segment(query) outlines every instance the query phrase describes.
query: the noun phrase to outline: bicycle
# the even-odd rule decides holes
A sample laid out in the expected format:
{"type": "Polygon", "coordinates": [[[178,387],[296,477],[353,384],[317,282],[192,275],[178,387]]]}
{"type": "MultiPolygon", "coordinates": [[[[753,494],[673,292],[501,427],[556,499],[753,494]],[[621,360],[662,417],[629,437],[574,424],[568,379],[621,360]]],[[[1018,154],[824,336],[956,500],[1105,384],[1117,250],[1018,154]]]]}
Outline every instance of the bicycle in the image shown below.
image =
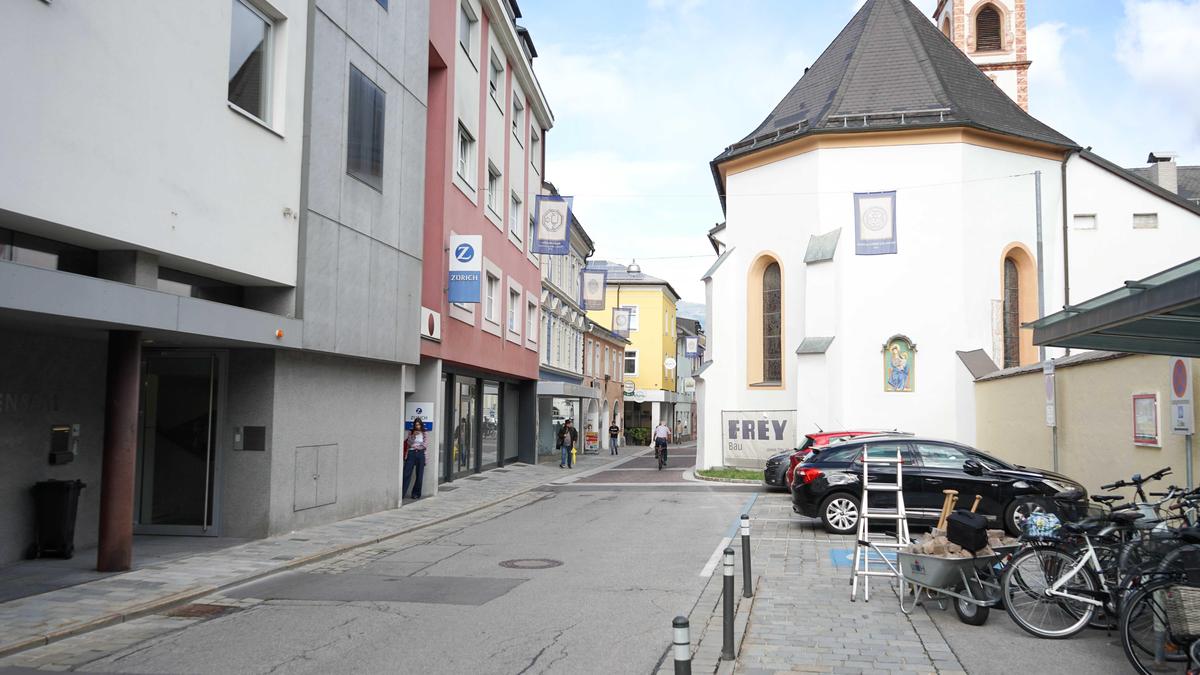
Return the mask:
{"type": "Polygon", "coordinates": [[[662,470],[666,463],[666,446],[665,442],[661,443],[660,444],[656,438],[654,446],[655,450],[655,456],[657,463],[657,469],[662,470]]]}

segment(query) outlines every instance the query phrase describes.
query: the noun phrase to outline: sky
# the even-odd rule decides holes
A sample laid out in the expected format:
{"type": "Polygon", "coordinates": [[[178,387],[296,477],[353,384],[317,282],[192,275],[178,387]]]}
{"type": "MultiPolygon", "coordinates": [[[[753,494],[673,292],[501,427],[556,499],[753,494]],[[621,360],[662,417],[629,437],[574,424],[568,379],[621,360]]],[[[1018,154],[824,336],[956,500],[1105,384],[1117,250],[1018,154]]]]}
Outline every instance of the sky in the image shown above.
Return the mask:
{"type": "MultiPolygon", "coordinates": [[[[705,233],[723,217],[708,161],[755,129],[864,2],[856,0],[519,0],[523,25],[529,29],[539,54],[533,65],[556,119],[546,139],[546,176],[563,194],[574,196],[574,211],[597,245],[595,258],[627,262],[637,259],[644,272],[667,279],[686,301],[704,302],[702,275],[716,258],[705,233]]],[[[1200,0],[1027,0],[1030,67],[1030,112],[1077,142],[1125,167],[1142,166],[1151,150],[1178,151],[1181,164],[1200,164],[1200,0]]],[[[928,16],[937,0],[914,0],[928,16]]]]}

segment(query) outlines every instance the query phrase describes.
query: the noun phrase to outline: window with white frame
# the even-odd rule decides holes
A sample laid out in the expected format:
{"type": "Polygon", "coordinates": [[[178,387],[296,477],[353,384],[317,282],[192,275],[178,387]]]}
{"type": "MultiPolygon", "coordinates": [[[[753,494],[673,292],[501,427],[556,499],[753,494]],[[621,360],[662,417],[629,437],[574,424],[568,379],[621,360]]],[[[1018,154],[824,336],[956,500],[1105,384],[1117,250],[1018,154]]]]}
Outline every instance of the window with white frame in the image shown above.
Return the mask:
{"type": "Polygon", "coordinates": [[[593,343],[594,349],[592,357],[592,369],[593,375],[598,376],[600,375],[600,363],[601,351],[598,344],[593,343]]]}
{"type": "Polygon", "coordinates": [[[535,228],[535,216],[532,214],[530,214],[528,226],[528,234],[527,241],[530,248],[532,250],[535,228]]]}
{"type": "Polygon", "coordinates": [[[499,291],[500,283],[498,278],[489,272],[486,277],[485,318],[494,323],[498,323],[497,306],[499,302],[499,291]]]}
{"type": "Polygon", "coordinates": [[[494,213],[499,214],[498,196],[500,189],[500,180],[501,176],[500,171],[489,162],[486,201],[488,208],[494,213]]]}
{"type": "Polygon", "coordinates": [[[526,338],[535,342],[538,334],[537,325],[537,306],[535,302],[527,302],[526,315],[526,338]]]}
{"type": "Polygon", "coordinates": [[[465,3],[460,4],[459,21],[459,43],[468,55],[473,55],[474,35],[477,19],[468,5],[465,3]]]}
{"type": "Polygon", "coordinates": [[[540,137],[536,130],[531,131],[530,150],[530,162],[536,170],[539,167],[541,158],[540,155],[540,137]]]}
{"type": "Polygon", "coordinates": [[[512,108],[512,128],[514,136],[519,144],[523,144],[523,135],[524,107],[518,96],[514,94],[512,108]]]}
{"type": "Polygon", "coordinates": [[[511,195],[510,201],[509,224],[510,233],[514,235],[519,240],[521,237],[520,224],[522,221],[522,202],[515,190],[511,195]]]}
{"type": "Polygon", "coordinates": [[[489,93],[498,103],[503,94],[501,87],[504,70],[502,63],[493,51],[489,61],[489,76],[488,80],[489,86],[489,93]]]}
{"type": "Polygon", "coordinates": [[[635,305],[626,305],[621,307],[628,310],[629,310],[629,331],[635,331],[639,330],[639,307],[635,305]]]}
{"type": "Polygon", "coordinates": [[[638,350],[626,350],[624,356],[624,374],[627,375],[638,376],[638,350]]]}
{"type": "Polygon", "coordinates": [[[609,347],[605,346],[604,349],[604,353],[603,357],[604,361],[604,376],[611,376],[611,372],[610,367],[611,363],[610,356],[610,351],[609,347]]]}
{"type": "Polygon", "coordinates": [[[509,294],[509,301],[507,310],[508,314],[508,328],[511,332],[518,333],[520,329],[520,316],[521,296],[520,292],[510,289],[509,294]]]}
{"type": "Polygon", "coordinates": [[[590,341],[586,341],[585,346],[585,351],[584,366],[585,374],[592,374],[591,362],[593,351],[593,346],[590,341]]]}
{"type": "Polygon", "coordinates": [[[270,110],[272,32],[273,22],[264,14],[244,0],[232,0],[231,38],[229,60],[227,98],[232,105],[264,122],[269,122],[270,110]]]}
{"type": "Polygon", "coordinates": [[[1133,216],[1133,229],[1156,229],[1158,226],[1158,220],[1157,213],[1135,213],[1133,216]]]}
{"type": "Polygon", "coordinates": [[[469,185],[473,185],[474,176],[473,173],[475,164],[474,157],[475,139],[460,122],[459,129],[459,134],[457,164],[457,173],[460,178],[469,185]]]}

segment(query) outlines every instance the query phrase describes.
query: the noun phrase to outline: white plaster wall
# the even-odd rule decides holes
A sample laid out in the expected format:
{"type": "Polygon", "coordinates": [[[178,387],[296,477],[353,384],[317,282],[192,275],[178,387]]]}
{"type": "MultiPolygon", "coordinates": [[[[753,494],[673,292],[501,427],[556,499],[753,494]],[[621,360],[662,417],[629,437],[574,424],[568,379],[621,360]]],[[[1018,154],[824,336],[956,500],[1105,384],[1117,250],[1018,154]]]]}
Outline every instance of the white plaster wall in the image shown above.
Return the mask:
{"type": "Polygon", "coordinates": [[[231,6],[229,2],[178,4],[131,0],[116,11],[106,3],[68,2],[6,2],[0,26],[0,61],[21,66],[0,69],[0,88],[11,93],[9,105],[0,106],[0,206],[50,223],[38,233],[99,248],[135,248],[163,253],[173,265],[239,281],[296,284],[298,222],[282,212],[299,210],[307,4],[301,0],[270,0],[286,20],[277,21],[271,130],[227,107],[227,91],[231,6]]]}
{"type": "Polygon", "coordinates": [[[1096,230],[1069,229],[1069,240],[1071,301],[1076,304],[1114,289],[1127,280],[1137,280],[1196,257],[1200,252],[1200,216],[1168,201],[1139,186],[1119,177],[1091,162],[1076,156],[1068,164],[1068,217],[1072,219],[1075,214],[1095,213],[1098,217],[1096,230]],[[1132,223],[1133,213],[1158,213],[1158,229],[1134,229],[1132,223]]]}

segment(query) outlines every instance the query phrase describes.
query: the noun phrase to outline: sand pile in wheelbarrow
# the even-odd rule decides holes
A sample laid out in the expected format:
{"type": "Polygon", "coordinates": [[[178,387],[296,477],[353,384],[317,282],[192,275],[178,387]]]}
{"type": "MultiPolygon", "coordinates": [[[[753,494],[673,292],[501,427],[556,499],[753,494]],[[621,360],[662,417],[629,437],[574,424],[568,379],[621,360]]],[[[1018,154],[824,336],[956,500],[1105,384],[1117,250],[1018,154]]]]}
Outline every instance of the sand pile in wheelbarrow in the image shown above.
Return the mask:
{"type": "Polygon", "coordinates": [[[949,541],[944,530],[935,528],[928,534],[915,539],[905,550],[905,552],[915,554],[949,558],[969,558],[975,556],[985,556],[994,555],[994,548],[1004,546],[1016,544],[1017,540],[1006,535],[1003,530],[988,530],[988,545],[973,554],[959,545],[949,541]]]}

